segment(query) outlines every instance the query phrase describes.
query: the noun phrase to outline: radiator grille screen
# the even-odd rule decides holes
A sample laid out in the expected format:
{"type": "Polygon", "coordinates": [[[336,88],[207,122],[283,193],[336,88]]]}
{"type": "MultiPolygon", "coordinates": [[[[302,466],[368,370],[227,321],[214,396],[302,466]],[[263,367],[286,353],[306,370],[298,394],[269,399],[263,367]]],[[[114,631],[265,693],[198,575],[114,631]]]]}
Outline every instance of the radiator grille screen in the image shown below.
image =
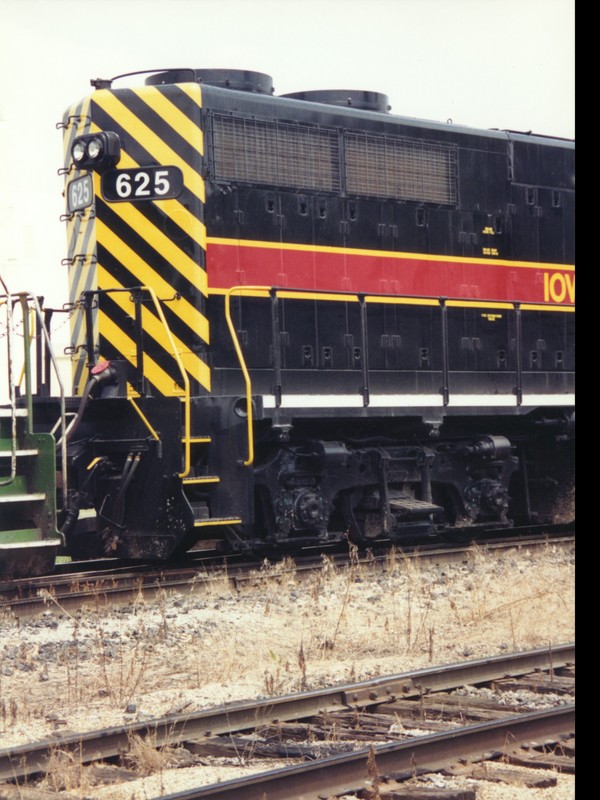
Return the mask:
{"type": "Polygon", "coordinates": [[[214,166],[216,178],[253,183],[328,191],[340,191],[339,145],[337,132],[308,126],[277,122],[269,122],[218,115],[213,116],[213,128],[214,166]]]}
{"type": "Polygon", "coordinates": [[[371,196],[394,198],[444,204],[457,204],[456,148],[418,140],[395,138],[348,132],[346,136],[346,188],[349,193],[371,196]]]}
{"type": "Polygon", "coordinates": [[[344,190],[350,194],[452,205],[457,203],[457,148],[421,140],[353,132],[344,133],[345,171],[340,171],[340,136],[338,131],[306,125],[213,114],[213,157],[215,178],[245,183],[333,192],[344,190]]]}

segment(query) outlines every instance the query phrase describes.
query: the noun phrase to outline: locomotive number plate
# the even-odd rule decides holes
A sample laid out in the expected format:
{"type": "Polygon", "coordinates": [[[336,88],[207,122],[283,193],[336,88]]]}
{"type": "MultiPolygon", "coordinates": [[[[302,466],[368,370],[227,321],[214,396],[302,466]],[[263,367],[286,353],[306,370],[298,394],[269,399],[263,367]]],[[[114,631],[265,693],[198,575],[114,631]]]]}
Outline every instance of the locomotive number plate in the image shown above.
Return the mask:
{"type": "Polygon", "coordinates": [[[175,198],[180,194],[183,188],[183,175],[179,168],[172,166],[162,166],[120,170],[116,169],[108,170],[102,174],[101,188],[103,196],[107,202],[131,202],[175,198]]]}
{"type": "Polygon", "coordinates": [[[67,193],[67,203],[69,212],[73,212],[84,209],[92,204],[94,198],[93,191],[93,185],[92,176],[88,174],[72,181],[68,184],[67,193]]]}

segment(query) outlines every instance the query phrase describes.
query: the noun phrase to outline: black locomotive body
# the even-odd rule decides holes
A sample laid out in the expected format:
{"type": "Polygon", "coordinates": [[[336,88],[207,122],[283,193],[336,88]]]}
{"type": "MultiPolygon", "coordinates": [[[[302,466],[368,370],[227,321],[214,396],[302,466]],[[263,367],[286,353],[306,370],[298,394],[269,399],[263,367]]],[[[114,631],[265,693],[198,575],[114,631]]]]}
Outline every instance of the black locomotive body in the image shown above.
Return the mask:
{"type": "MultiPolygon", "coordinates": [[[[218,540],[232,548],[288,548],[349,538],[362,544],[423,534],[467,537],[480,529],[564,520],[572,515],[574,418],[574,143],[526,133],[478,130],[393,116],[383,95],[367,92],[317,92],[275,97],[269,76],[234,71],[177,70],[153,75],[139,89],[119,89],[106,82],[64,116],[64,136],[73,345],[75,423],[68,434],[69,498],[59,518],[70,552],[165,557],[218,540]]],[[[39,427],[50,424],[52,400],[36,403],[39,427]]]]}

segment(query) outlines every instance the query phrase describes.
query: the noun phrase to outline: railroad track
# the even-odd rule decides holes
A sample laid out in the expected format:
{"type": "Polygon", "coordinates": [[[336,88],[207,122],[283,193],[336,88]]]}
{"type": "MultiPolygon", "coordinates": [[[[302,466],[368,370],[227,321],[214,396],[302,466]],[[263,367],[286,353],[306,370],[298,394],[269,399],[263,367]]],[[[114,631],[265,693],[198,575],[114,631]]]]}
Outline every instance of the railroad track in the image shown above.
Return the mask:
{"type": "Polygon", "coordinates": [[[124,765],[133,740],[148,739],[155,748],[179,748],[191,766],[195,761],[205,764],[208,757],[245,753],[245,759],[270,756],[294,765],[248,777],[160,796],[170,800],[214,798],[221,800],[291,800],[301,795],[304,800],[317,800],[342,794],[363,798],[378,797],[384,789],[392,799],[395,786],[409,780],[414,789],[417,777],[443,770],[448,774],[477,774],[477,763],[494,759],[529,766],[545,766],[558,771],[574,771],[574,701],[575,649],[573,643],[556,647],[414,671],[316,691],[233,704],[192,714],[183,714],[81,734],[66,735],[30,745],[0,751],[0,781],[30,781],[47,770],[58,752],[71,753],[84,764],[121,758],[124,765]],[[542,698],[551,698],[540,710],[542,698]],[[528,693],[529,705],[522,699],[528,693]]]}
{"type": "MultiPolygon", "coordinates": [[[[0,583],[0,611],[23,617],[55,608],[64,611],[72,611],[90,600],[99,605],[110,603],[129,602],[142,594],[148,601],[159,591],[197,591],[202,585],[226,578],[235,590],[255,580],[265,562],[235,557],[209,556],[203,555],[178,564],[136,564],[107,561],[64,564],[54,575],[0,583]]],[[[551,542],[556,545],[572,544],[574,532],[562,527],[549,533],[546,527],[535,533],[528,530],[521,535],[500,538],[488,537],[473,543],[446,545],[432,543],[407,546],[395,552],[405,558],[443,562],[459,559],[474,546],[493,552],[518,547],[536,548],[551,542]]],[[[365,555],[351,554],[347,551],[327,554],[336,567],[348,566],[353,558],[363,566],[384,567],[390,561],[390,551],[372,552],[365,555]]],[[[295,575],[299,579],[321,568],[323,553],[301,555],[294,560],[295,575]]]]}

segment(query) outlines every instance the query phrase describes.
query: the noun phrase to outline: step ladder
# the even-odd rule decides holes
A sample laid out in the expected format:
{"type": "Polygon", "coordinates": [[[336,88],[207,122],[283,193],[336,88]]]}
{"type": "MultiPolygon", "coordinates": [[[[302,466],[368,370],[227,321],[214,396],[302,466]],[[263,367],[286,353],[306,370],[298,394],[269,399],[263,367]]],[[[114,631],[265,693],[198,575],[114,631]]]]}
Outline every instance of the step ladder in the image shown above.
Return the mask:
{"type": "MultiPolygon", "coordinates": [[[[210,448],[211,436],[192,436],[189,412],[184,415],[184,436],[182,442],[184,453],[184,472],[182,476],[183,489],[194,514],[194,529],[210,529],[221,526],[233,526],[242,524],[242,519],[237,517],[211,517],[211,506],[210,487],[220,482],[220,476],[205,474],[189,474],[191,460],[189,451],[201,447],[210,448]]],[[[246,294],[258,291],[269,294],[271,288],[266,286],[235,286],[226,291],[224,309],[226,321],[245,384],[246,392],[248,455],[243,465],[251,467],[254,460],[254,446],[251,378],[235,328],[231,311],[231,299],[234,294],[246,294]]],[[[208,452],[200,462],[209,463],[208,452]]]]}
{"type": "MultiPolygon", "coordinates": [[[[241,524],[241,518],[235,517],[217,517],[211,516],[211,488],[220,482],[220,476],[201,472],[197,474],[188,474],[182,478],[184,493],[192,509],[194,516],[194,529],[198,531],[201,540],[201,529],[210,529],[216,527],[229,526],[241,524]]],[[[201,462],[208,463],[208,451],[212,441],[210,436],[190,436],[187,442],[193,455],[191,460],[195,463],[201,462]]],[[[185,436],[182,440],[182,445],[185,451],[186,445],[185,436]]]]}
{"type": "Polygon", "coordinates": [[[28,324],[31,298],[24,294],[10,295],[0,277],[0,289],[4,289],[4,294],[0,294],[0,304],[6,328],[9,404],[0,407],[0,579],[6,579],[44,574],[52,570],[58,550],[63,543],[63,538],[56,526],[56,442],[51,433],[34,433],[32,425],[32,393],[29,356],[30,337],[28,324]],[[23,322],[25,397],[18,403],[18,390],[14,375],[13,348],[14,342],[13,307],[15,303],[21,305],[23,322]]]}

